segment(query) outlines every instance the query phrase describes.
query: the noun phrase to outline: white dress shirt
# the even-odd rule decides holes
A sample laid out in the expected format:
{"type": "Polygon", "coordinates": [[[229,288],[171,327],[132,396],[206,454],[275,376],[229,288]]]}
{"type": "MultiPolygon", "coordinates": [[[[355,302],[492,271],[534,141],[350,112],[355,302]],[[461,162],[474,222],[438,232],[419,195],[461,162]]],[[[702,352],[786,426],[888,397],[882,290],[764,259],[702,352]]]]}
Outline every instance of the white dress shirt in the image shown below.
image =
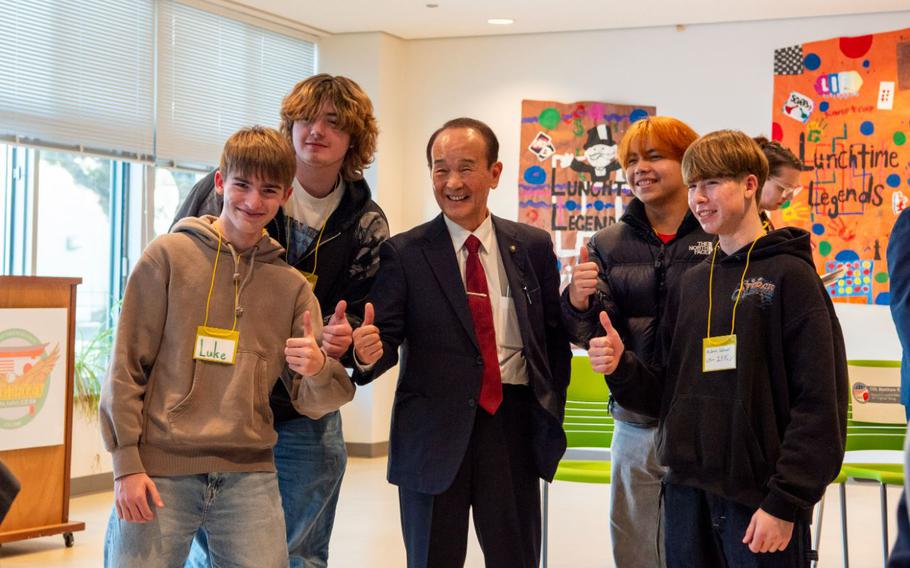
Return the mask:
{"type": "Polygon", "coordinates": [[[485,273],[493,315],[495,335],[502,382],[506,384],[528,384],[526,364],[523,352],[523,344],[514,303],[507,276],[501,257],[496,235],[489,212],[486,218],[474,232],[468,231],[445,216],[443,217],[451,237],[463,283],[465,282],[465,270],[468,251],[464,245],[468,237],[472,234],[480,240],[481,247],[478,253],[485,273]]]}

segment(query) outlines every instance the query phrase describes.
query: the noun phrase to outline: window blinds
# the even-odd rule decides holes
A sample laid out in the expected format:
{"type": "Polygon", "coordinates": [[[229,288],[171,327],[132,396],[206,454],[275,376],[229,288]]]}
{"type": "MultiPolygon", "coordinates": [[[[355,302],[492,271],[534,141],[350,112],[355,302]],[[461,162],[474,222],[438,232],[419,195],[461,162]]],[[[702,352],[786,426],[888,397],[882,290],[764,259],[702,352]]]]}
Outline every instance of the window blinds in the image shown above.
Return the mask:
{"type": "Polygon", "coordinates": [[[315,67],[315,47],[313,43],[221,16],[170,0],[160,2],[158,44],[159,69],[158,130],[157,153],[159,160],[189,163],[217,164],[225,139],[239,128],[254,124],[278,127],[281,100],[297,82],[312,75],[315,67]]]}
{"type": "Polygon", "coordinates": [[[80,147],[86,150],[119,153],[145,158],[153,153],[153,51],[152,40],[153,0],[0,0],[0,88],[0,136],[16,142],[80,147]]]}
{"type": "Polygon", "coordinates": [[[275,31],[275,26],[256,26],[247,18],[235,19],[172,0],[0,0],[0,117],[0,139],[45,146],[66,146],[93,152],[180,164],[216,165],[225,139],[240,127],[255,124],[278,127],[281,100],[297,82],[315,73],[315,45],[309,41],[275,31]]]}

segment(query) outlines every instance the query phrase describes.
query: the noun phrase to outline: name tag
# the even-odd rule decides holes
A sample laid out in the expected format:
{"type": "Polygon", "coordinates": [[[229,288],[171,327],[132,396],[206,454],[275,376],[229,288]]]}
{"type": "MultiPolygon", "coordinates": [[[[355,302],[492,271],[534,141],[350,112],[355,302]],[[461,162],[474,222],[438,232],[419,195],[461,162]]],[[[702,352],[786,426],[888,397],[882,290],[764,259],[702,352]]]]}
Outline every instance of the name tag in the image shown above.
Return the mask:
{"type": "Polygon", "coordinates": [[[709,372],[736,369],[736,336],[734,335],[719,336],[703,339],[703,372],[709,372]]]}
{"type": "Polygon", "coordinates": [[[318,279],[318,275],[314,273],[303,271],[301,271],[302,275],[307,279],[311,286],[314,290],[318,279]]]}
{"type": "Polygon", "coordinates": [[[193,359],[230,365],[234,364],[240,332],[217,328],[202,326],[197,326],[197,333],[195,341],[193,359]]]}

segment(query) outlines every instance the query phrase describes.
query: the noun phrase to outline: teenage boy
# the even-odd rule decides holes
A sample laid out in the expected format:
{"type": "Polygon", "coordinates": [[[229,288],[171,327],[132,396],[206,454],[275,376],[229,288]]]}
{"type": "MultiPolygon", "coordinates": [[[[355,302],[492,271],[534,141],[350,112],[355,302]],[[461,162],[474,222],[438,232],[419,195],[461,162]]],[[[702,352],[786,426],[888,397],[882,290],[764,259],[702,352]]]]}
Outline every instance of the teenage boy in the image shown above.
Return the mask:
{"type": "Polygon", "coordinates": [[[105,561],[108,566],[182,567],[198,529],[206,533],[212,566],[282,567],[288,564],[285,530],[272,452],[276,438],[267,396],[279,375],[298,411],[316,419],[351,399],[355,390],[342,366],[319,348],[322,314],[307,280],[280,258],[284,250],[263,231],[290,194],[295,167],[294,153],[286,139],[274,129],[255,127],[239,131],[226,141],[215,183],[224,200],[220,217],[187,218],[147,247],[132,273],[125,292],[110,371],[102,389],[101,422],[105,445],[113,456],[116,504],[109,523],[105,561]]]}
{"type": "Polygon", "coordinates": [[[788,227],[765,234],[759,216],[757,194],[767,178],[768,163],[757,144],[742,132],[720,131],[702,137],[690,146],[683,157],[682,170],[689,188],[689,206],[707,233],[719,235],[710,260],[686,272],[676,293],[670,299],[662,333],[665,352],[661,369],[647,365],[624,345],[605,311],[599,315],[607,336],[589,351],[593,367],[604,374],[617,400],[628,408],[660,417],[658,447],[661,462],[668,467],[664,492],[666,558],[669,566],[808,566],[810,561],[809,526],[812,508],[838,473],[844,454],[847,399],[847,372],[842,333],[833,308],[813,265],[808,232],[788,227]]]}
{"type": "MultiPolygon", "coordinates": [[[[604,332],[598,323],[598,314],[605,310],[617,326],[624,340],[647,362],[653,362],[659,325],[664,315],[667,295],[674,289],[685,271],[706,258],[712,243],[689,210],[680,164],[684,152],[698,136],[690,127],[675,118],[658,116],[634,122],[626,132],[619,146],[619,158],[635,197],[619,222],[596,233],[581,254],[581,261],[573,270],[571,283],[562,296],[563,319],[574,341],[584,345],[604,332]]],[[[658,531],[660,490],[664,469],[658,461],[655,446],[657,419],[622,407],[614,402],[612,412],[616,422],[611,451],[612,460],[610,525],[614,563],[619,568],[656,568],[663,565],[658,531]]]]}
{"type": "MultiPolygon", "coordinates": [[[[299,82],[283,100],[281,111],[281,130],[296,151],[296,170],[293,183],[294,192],[266,229],[287,251],[287,262],[309,277],[325,318],[323,332],[323,347],[328,355],[352,366],[352,362],[345,356],[351,343],[351,325],[360,325],[364,312],[364,304],[379,266],[379,245],[390,236],[384,213],[374,201],[362,171],[373,161],[378,131],[371,101],[359,85],[347,77],[319,74],[299,82]]],[[[329,543],[347,457],[339,412],[332,412],[316,421],[294,410],[285,386],[280,381],[270,395],[278,438],[274,452],[286,524],[291,568],[324,568],[328,563],[329,543]]],[[[221,205],[211,173],[195,186],[175,217],[220,213],[221,205]]],[[[204,538],[198,538],[193,550],[191,567],[206,567],[204,538]]]]}

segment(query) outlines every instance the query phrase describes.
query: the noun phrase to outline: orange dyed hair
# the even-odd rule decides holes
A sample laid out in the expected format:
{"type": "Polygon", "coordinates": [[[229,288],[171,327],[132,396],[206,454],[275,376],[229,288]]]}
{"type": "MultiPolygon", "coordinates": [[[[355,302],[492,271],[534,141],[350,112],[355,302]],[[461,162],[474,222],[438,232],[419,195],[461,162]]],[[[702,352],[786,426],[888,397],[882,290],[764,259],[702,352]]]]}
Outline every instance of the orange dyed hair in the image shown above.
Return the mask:
{"type": "Polygon", "coordinates": [[[662,152],[669,158],[680,162],[686,150],[698,137],[697,133],[685,123],[675,118],[667,116],[654,116],[634,122],[625,132],[617,151],[618,159],[624,170],[628,165],[629,154],[636,150],[642,155],[645,144],[649,143],[662,152]]]}

